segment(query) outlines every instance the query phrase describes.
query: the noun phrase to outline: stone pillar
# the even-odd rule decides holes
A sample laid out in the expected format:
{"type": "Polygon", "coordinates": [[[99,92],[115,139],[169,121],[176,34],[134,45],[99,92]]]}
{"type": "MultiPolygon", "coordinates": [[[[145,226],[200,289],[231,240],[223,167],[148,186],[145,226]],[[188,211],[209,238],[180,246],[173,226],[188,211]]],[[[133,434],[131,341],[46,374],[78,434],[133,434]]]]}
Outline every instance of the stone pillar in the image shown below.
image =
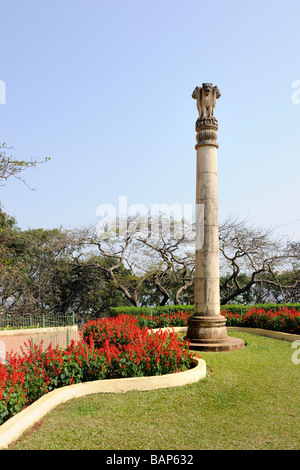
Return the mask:
{"type": "Polygon", "coordinates": [[[191,349],[206,351],[223,351],[244,348],[244,342],[240,339],[228,337],[225,317],[220,314],[219,251],[218,200],[217,175],[217,138],[218,122],[214,115],[215,102],[221,95],[217,87],[213,87],[211,83],[203,83],[202,88],[196,87],[192,96],[196,99],[199,116],[196,122],[196,143],[197,159],[196,184],[196,235],[194,315],[189,318],[186,338],[191,342],[191,349]]]}

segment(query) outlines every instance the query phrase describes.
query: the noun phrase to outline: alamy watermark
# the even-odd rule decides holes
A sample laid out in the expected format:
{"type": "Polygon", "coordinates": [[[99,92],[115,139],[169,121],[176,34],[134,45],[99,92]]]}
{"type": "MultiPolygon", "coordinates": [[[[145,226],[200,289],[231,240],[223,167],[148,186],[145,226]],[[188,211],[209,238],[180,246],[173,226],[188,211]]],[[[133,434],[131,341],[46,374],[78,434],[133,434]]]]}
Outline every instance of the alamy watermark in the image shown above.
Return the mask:
{"type": "Polygon", "coordinates": [[[6,85],[4,81],[2,80],[0,80],[0,104],[6,104],[6,85]]]}
{"type": "Polygon", "coordinates": [[[5,364],[6,362],[6,345],[4,341],[0,340],[0,364],[5,364]]]}
{"type": "Polygon", "coordinates": [[[192,243],[196,243],[196,249],[202,249],[204,242],[204,204],[168,204],[164,203],[158,204],[151,204],[150,208],[143,204],[139,203],[132,204],[128,207],[127,196],[119,196],[118,209],[112,204],[102,204],[97,207],[96,215],[99,220],[97,224],[96,231],[98,237],[104,239],[110,237],[118,237],[133,233],[137,236],[142,236],[154,240],[165,238],[176,240],[184,239],[192,243]]]}
{"type": "Polygon", "coordinates": [[[292,94],[291,99],[293,104],[299,104],[300,102],[300,80],[296,80],[292,82],[292,89],[296,89],[295,90],[292,94]]]}
{"type": "Polygon", "coordinates": [[[292,354],[292,360],[293,364],[297,365],[300,364],[300,340],[296,340],[292,342],[292,348],[297,350],[292,354]]]}

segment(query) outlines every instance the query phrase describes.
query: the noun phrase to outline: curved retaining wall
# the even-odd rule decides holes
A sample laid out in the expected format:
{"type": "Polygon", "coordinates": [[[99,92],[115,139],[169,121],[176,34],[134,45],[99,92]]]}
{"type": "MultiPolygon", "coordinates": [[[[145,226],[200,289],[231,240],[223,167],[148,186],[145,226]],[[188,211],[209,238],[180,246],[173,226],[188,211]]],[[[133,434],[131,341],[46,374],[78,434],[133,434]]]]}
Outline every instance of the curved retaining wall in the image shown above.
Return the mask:
{"type": "Polygon", "coordinates": [[[55,390],[43,396],[31,405],[10,419],[0,426],[0,449],[5,449],[14,441],[26,430],[52,410],[58,405],[74,398],[78,398],[87,395],[102,393],[122,393],[135,390],[140,391],[144,391],[186,385],[196,382],[205,377],[206,373],[206,364],[204,360],[199,358],[193,358],[193,363],[194,367],[187,371],[159,376],[126,378],[102,380],[89,382],[63,387],[55,390]]]}

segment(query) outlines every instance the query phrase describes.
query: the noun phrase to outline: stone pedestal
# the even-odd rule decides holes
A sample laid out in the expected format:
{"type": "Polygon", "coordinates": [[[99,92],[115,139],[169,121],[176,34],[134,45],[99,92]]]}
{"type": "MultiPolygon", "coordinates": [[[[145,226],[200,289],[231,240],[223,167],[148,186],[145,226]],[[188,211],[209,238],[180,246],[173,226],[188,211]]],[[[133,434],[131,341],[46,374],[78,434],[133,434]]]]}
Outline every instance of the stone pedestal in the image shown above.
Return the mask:
{"type": "Polygon", "coordinates": [[[197,171],[196,176],[196,237],[194,315],[189,318],[186,338],[191,342],[191,349],[196,349],[204,351],[222,351],[240,349],[244,347],[244,341],[236,338],[227,337],[226,318],[220,314],[219,252],[218,200],[217,175],[217,139],[218,121],[213,115],[216,99],[221,96],[219,90],[210,84],[203,84],[202,88],[197,87],[192,95],[197,101],[199,117],[196,123],[196,129],[197,171]],[[197,220],[202,211],[197,210],[200,206],[205,210],[203,219],[197,220]]]}

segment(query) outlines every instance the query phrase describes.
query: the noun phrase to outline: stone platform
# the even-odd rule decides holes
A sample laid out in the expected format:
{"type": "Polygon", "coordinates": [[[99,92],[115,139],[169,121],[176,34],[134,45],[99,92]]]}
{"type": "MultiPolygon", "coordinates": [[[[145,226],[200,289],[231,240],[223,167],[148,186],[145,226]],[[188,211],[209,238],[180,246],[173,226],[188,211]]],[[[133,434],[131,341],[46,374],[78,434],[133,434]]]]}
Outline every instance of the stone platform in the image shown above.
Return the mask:
{"type": "Polygon", "coordinates": [[[206,342],[202,340],[197,341],[197,340],[190,341],[190,350],[196,350],[209,352],[213,352],[232,351],[243,349],[245,348],[245,344],[243,340],[239,338],[229,337],[229,336],[221,341],[215,342],[206,342]]]}

